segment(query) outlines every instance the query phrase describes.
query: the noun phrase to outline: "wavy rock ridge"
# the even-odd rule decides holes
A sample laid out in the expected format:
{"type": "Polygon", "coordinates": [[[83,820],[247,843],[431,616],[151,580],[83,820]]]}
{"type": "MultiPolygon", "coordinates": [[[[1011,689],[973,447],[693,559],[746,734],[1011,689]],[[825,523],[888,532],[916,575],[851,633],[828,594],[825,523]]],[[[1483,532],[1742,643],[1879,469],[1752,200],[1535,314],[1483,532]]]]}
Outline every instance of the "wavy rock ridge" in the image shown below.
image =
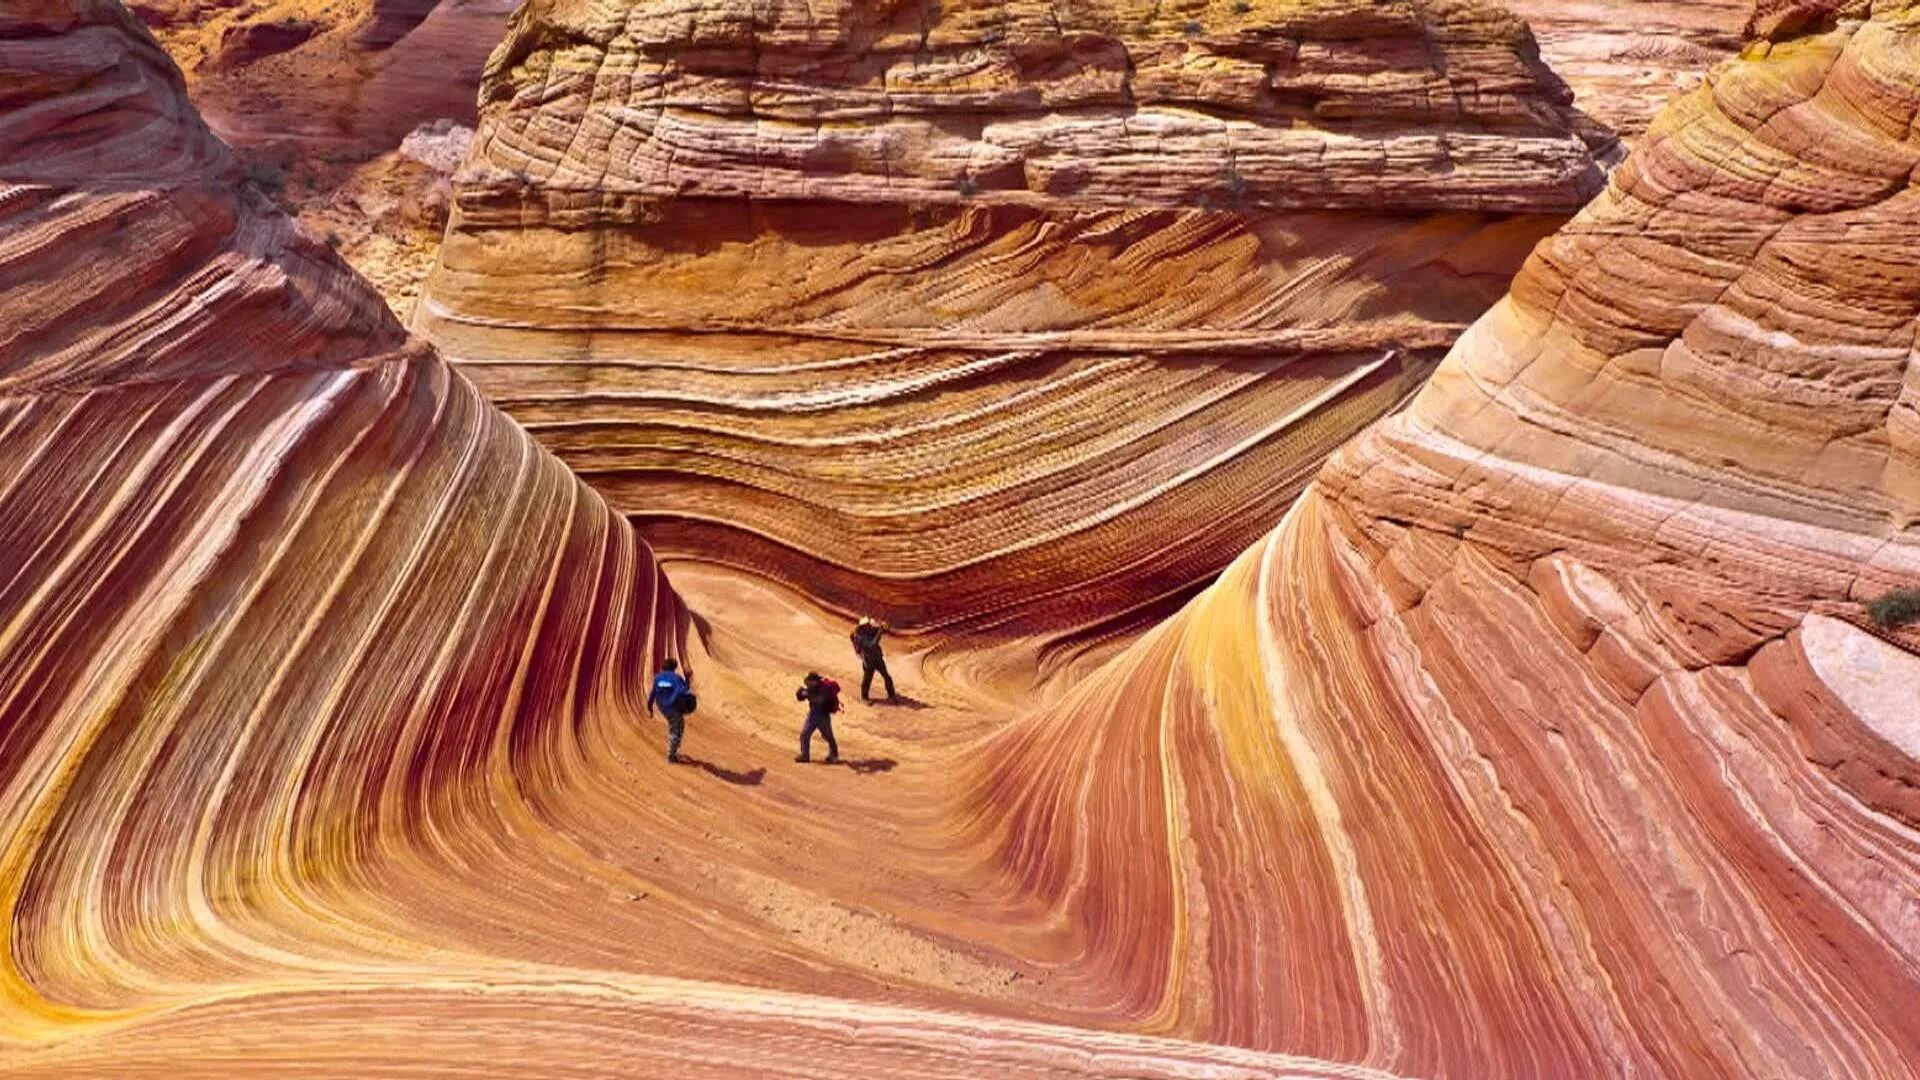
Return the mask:
{"type": "Polygon", "coordinates": [[[1912,726],[1920,636],[1877,638],[1857,625],[1860,600],[1920,579],[1915,516],[1915,158],[1920,12],[1883,2],[1867,21],[1793,22],[1659,122],[1601,199],[1541,252],[1408,409],[1343,450],[1273,532],[1184,611],[1058,703],[986,737],[1012,710],[904,654],[926,709],[851,713],[844,732],[861,770],[746,768],[788,745],[790,672],[845,640],[802,602],[750,577],[693,565],[679,583],[718,619],[700,634],[615,513],[385,315],[376,296],[241,186],[238,166],[195,120],[163,55],[116,7],[46,2],[0,12],[0,182],[0,907],[0,1061],[20,1076],[476,1075],[516,1055],[553,1075],[1192,1076],[1904,1076],[1920,1065],[1908,1009],[1920,978],[1920,734],[1912,726]],[[636,674],[669,651],[701,667],[700,764],[670,769],[636,728],[636,674]]]}
{"type": "Polygon", "coordinates": [[[177,69],[117,4],[27,3],[0,12],[0,67],[10,74],[0,121],[0,632],[0,907],[9,930],[0,957],[0,1057],[20,1065],[20,1043],[109,1026],[216,987],[395,964],[394,928],[344,899],[436,851],[474,844],[541,777],[566,768],[609,724],[635,714],[651,664],[685,637],[686,615],[629,527],[432,352],[407,338],[376,295],[242,183],[242,168],[188,108],[177,69]]]}
{"type": "Polygon", "coordinates": [[[739,564],[912,627],[999,631],[1143,618],[1185,597],[1269,527],[1326,453],[1411,392],[1457,333],[1497,298],[1532,242],[1596,192],[1602,177],[1561,86],[1534,59],[1523,23],[1476,3],[1259,3],[676,4],[527,5],[489,67],[475,152],[460,176],[455,219],[415,321],[476,383],[669,551],[739,564]]]}
{"type": "Polygon", "coordinates": [[[1463,338],[1410,408],[1343,448],[1274,532],[1197,601],[1051,710],[1009,730],[980,755],[973,798],[977,835],[996,847],[1004,880],[1051,919],[1090,911],[1075,947],[1107,961],[1117,997],[1138,1015],[1208,1036],[1435,1076],[1905,1076],[1920,1069],[1920,1034],[1908,1006],[1920,993],[1920,633],[1885,641],[1863,626],[1861,601],[1920,580],[1915,426],[1920,204],[1908,182],[1920,159],[1920,12],[1885,2],[1802,36],[1764,44],[1665,112],[1596,203],[1537,252],[1507,298],[1463,338]]]}

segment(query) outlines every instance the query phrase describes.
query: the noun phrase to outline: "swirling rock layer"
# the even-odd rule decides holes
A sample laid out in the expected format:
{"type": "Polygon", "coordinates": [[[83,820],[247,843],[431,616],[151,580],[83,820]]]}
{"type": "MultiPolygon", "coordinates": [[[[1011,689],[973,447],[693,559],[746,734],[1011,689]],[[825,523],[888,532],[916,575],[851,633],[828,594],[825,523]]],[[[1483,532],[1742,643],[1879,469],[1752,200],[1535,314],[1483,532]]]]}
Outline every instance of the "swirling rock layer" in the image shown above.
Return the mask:
{"type": "Polygon", "coordinates": [[[975,821],[1010,887],[1077,932],[1069,951],[1102,959],[1118,1001],[1173,1028],[1431,1076],[1904,1076],[1920,1068],[1920,1035],[1909,1006],[1920,994],[1920,632],[1883,640],[1865,624],[1861,601],[1920,581],[1914,343],[1920,296],[1912,118],[1920,102],[1920,19],[1909,5],[1878,4],[1873,16],[1771,43],[1662,115],[1598,201],[1538,252],[1508,298],[1463,338],[1411,406],[1340,451],[1279,527],[1190,607],[1049,710],[993,739],[975,771],[975,821]]]}
{"type": "Polygon", "coordinates": [[[1260,3],[1237,4],[528,4],[490,66],[474,153],[461,175],[453,224],[415,322],[489,394],[669,551],[728,560],[911,627],[999,630],[1142,617],[1186,596],[1267,529],[1327,452],[1416,387],[1453,337],[1499,295],[1532,242],[1596,191],[1601,176],[1560,85],[1531,56],[1525,26],[1497,8],[1472,3],[1260,3]]]}
{"type": "MultiPolygon", "coordinates": [[[[370,288],[276,212],[188,107],[178,71],[118,6],[48,2],[0,10],[0,68],[9,74],[0,126],[0,914],[0,1060],[10,1076],[471,1075],[501,1068],[556,1075],[786,1075],[983,1076],[1385,1078],[1375,1069],[1063,1024],[1099,999],[1023,1005],[1026,965],[1001,944],[956,947],[984,918],[921,868],[959,864],[931,785],[957,738],[936,724],[919,733],[937,759],[901,769],[904,785],[878,789],[816,771],[749,799],[768,771],[661,763],[655,731],[637,732],[646,678],[665,653],[704,655],[685,611],[625,522],[428,349],[408,340],[370,288]]],[[[740,707],[771,717],[783,693],[716,666],[696,738],[704,755],[754,754],[759,735],[740,707]]],[[[716,637],[750,675],[768,640],[840,641],[778,596],[744,594],[758,638],[716,637]]],[[[880,778],[898,761],[867,756],[852,776],[880,778]]]]}

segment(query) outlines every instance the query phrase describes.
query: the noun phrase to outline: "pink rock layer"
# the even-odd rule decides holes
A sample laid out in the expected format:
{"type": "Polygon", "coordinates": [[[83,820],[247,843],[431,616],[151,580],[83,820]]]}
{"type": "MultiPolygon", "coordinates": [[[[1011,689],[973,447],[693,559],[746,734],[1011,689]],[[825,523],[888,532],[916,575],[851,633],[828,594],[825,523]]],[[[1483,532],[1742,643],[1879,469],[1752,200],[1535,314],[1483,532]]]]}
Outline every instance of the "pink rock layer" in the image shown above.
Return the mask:
{"type": "Polygon", "coordinates": [[[749,568],[907,628],[1017,635],[1029,630],[1138,624],[1171,610],[1272,525],[1326,453],[1414,390],[1453,338],[1499,296],[1530,246],[1598,190],[1602,175],[1563,87],[1536,61],[1523,23],[1479,3],[1103,3],[527,5],[490,65],[474,152],[459,177],[454,220],[414,324],[664,550],[749,568]]]}

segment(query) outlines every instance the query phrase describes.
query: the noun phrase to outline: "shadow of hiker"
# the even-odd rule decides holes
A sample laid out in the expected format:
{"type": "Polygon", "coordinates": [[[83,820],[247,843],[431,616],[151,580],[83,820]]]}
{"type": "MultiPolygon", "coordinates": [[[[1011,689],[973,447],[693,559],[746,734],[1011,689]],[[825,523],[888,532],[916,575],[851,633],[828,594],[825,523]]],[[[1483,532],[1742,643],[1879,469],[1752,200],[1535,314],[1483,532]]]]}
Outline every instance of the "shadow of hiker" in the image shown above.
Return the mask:
{"type": "Polygon", "coordinates": [[[895,759],[887,758],[870,758],[857,760],[845,759],[835,763],[844,766],[857,774],[868,775],[890,771],[896,767],[898,763],[895,759]]]}
{"type": "Polygon", "coordinates": [[[748,771],[738,771],[727,769],[707,761],[694,758],[690,756],[682,756],[684,761],[719,779],[732,784],[744,786],[757,786],[762,783],[767,771],[765,766],[748,771]]]}
{"type": "Polygon", "coordinates": [[[929,709],[935,707],[928,703],[904,694],[893,700],[889,700],[885,698],[876,698],[866,703],[878,708],[889,708],[904,709],[916,711],[929,709]]]}

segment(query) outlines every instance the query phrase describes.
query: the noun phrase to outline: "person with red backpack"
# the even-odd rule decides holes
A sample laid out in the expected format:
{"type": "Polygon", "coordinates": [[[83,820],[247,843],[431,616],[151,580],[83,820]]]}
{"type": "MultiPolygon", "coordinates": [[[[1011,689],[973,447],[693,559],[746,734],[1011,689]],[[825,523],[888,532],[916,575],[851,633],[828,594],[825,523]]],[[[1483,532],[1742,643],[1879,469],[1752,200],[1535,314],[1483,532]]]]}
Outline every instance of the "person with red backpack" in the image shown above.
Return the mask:
{"type": "Polygon", "coordinates": [[[803,684],[796,692],[796,701],[805,701],[808,705],[808,714],[800,736],[800,752],[795,761],[803,763],[810,761],[810,744],[813,734],[817,731],[824,737],[829,752],[824,762],[831,765],[838,762],[838,750],[832,727],[832,714],[840,710],[840,688],[836,682],[815,672],[809,672],[805,677],[803,684]]]}

